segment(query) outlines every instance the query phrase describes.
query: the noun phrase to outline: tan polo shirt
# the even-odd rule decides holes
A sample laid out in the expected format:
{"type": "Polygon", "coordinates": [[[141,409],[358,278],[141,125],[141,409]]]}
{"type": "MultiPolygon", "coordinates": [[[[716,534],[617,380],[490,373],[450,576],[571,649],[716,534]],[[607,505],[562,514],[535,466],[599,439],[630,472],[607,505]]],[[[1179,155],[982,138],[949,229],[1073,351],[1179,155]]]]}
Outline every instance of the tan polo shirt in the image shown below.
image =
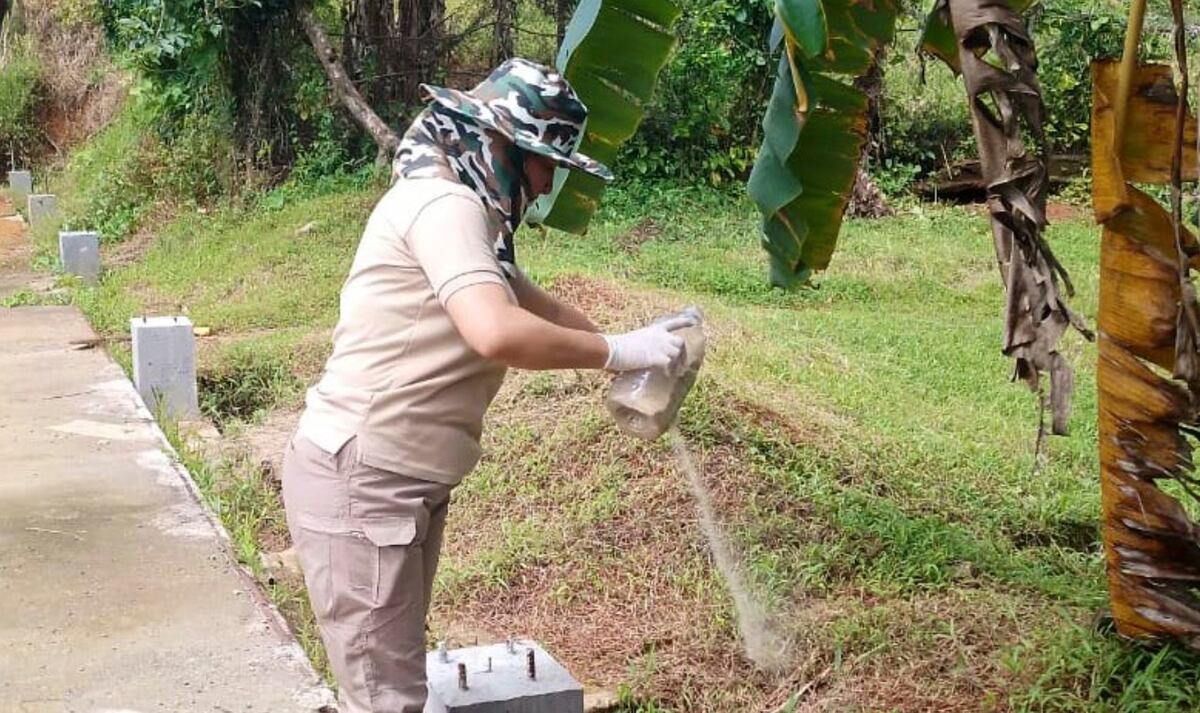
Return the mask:
{"type": "Polygon", "coordinates": [[[309,390],[298,432],[326,451],[334,454],[353,437],[362,463],[398,474],[454,485],[478,463],[483,415],[502,383],[506,367],[478,355],[460,335],[443,307],[455,291],[484,282],[504,285],[512,302],[517,302],[494,252],[495,231],[480,200],[468,187],[443,179],[415,179],[398,181],[378,203],[368,221],[341,296],[339,320],[333,335],[333,352],[318,383],[309,390]]]}

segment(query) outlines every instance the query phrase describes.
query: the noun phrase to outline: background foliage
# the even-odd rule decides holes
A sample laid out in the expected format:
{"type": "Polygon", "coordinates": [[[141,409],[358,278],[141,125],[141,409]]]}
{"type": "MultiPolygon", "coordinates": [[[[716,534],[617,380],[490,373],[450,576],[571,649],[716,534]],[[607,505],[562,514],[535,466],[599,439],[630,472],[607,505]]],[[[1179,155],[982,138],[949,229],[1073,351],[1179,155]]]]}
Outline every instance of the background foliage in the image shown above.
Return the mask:
{"type": "MultiPolygon", "coordinates": [[[[180,172],[177,184],[194,186],[187,199],[203,202],[252,186],[358,175],[369,167],[376,148],[341,109],[294,16],[294,0],[72,0],[73,14],[98,16],[111,47],[136,74],[135,95],[142,133],[155,133],[155,152],[144,148],[120,158],[129,191],[120,199],[91,201],[121,235],[137,226],[123,205],[135,205],[146,190],[131,187],[159,185],[165,172],[180,172]]],[[[685,14],[678,24],[679,48],[662,75],[658,95],[637,136],[625,148],[617,166],[622,180],[695,182],[740,189],[755,158],[773,75],[765,41],[773,19],[768,0],[680,0],[685,14]]],[[[914,181],[975,154],[960,81],[939,65],[926,70],[913,45],[927,10],[924,3],[906,2],[897,40],[885,56],[883,90],[873,123],[868,169],[884,192],[895,197],[912,189],[914,181]]],[[[1121,8],[1105,0],[1064,0],[1036,8],[1029,16],[1039,46],[1042,78],[1049,115],[1047,132],[1056,153],[1086,153],[1089,102],[1088,57],[1116,54],[1125,28],[1121,8]]],[[[447,0],[436,39],[443,55],[421,80],[470,87],[508,51],[545,62],[553,58],[562,21],[574,7],[574,0],[447,0]],[[496,29],[502,19],[511,24],[506,35],[496,29]]],[[[0,81],[0,149],[16,141],[26,146],[37,75],[36,62],[10,62],[0,81]]],[[[318,14],[335,42],[354,35],[351,11],[375,0],[317,0],[318,14]]],[[[355,84],[365,88],[412,78],[380,75],[369,56],[351,64],[355,84]]],[[[1151,10],[1150,56],[1161,55],[1167,48],[1165,8],[1151,10]]],[[[401,131],[419,107],[389,100],[374,108],[401,131]]],[[[406,0],[407,5],[430,3],[434,0],[406,0]]]]}
{"type": "Polygon", "coordinates": [[[13,48],[8,61],[0,72],[0,169],[24,162],[31,147],[38,142],[39,134],[35,114],[41,91],[41,68],[36,56],[23,45],[18,45],[13,48]]]}
{"type": "Polygon", "coordinates": [[[770,4],[761,0],[683,0],[684,14],[678,25],[680,48],[661,76],[658,101],[649,110],[637,137],[628,145],[619,164],[623,173],[645,178],[671,178],[703,181],[716,185],[738,183],[750,172],[760,138],[760,126],[774,78],[774,64],[768,60],[767,37],[773,21],[770,4]]]}

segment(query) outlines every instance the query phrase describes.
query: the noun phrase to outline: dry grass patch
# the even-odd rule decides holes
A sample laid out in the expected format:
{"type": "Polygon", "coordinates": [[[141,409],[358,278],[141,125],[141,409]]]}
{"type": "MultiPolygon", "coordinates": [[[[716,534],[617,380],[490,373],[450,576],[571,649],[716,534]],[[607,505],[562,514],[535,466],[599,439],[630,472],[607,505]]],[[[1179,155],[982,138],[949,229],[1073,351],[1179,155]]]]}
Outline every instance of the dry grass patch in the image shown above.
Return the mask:
{"type": "MultiPolygon", "coordinates": [[[[756,711],[778,696],[778,689],[812,666],[801,660],[782,677],[755,670],[743,653],[730,598],[712,565],[686,481],[663,444],[644,444],[617,434],[601,405],[607,380],[601,375],[519,375],[507,384],[493,414],[484,463],[459,491],[451,516],[438,609],[439,628],[452,631],[461,621],[498,639],[509,634],[528,634],[543,642],[588,684],[611,688],[627,682],[637,696],[666,703],[679,711],[756,711]]],[[[752,520],[776,523],[777,534],[756,532],[759,546],[774,547],[786,538],[790,547],[819,536],[819,529],[786,532],[781,523],[802,523],[809,507],[746,465],[755,459],[727,426],[739,421],[798,442],[806,435],[777,417],[708,386],[699,394],[719,415],[701,428],[716,438],[700,446],[702,469],[724,519],[735,529],[752,520]]],[[[778,623],[790,634],[794,618],[789,611],[778,623]]]]}
{"type": "MultiPolygon", "coordinates": [[[[589,685],[613,688],[626,683],[637,697],[660,702],[675,711],[774,711],[797,693],[800,710],[968,711],[1001,706],[1009,678],[1001,653],[1038,621],[1043,602],[971,586],[973,581],[945,592],[883,599],[840,590],[821,597],[796,589],[774,600],[776,625],[797,644],[795,661],[779,676],[756,671],[743,654],[730,599],[713,567],[685,481],[664,448],[632,441],[616,433],[600,406],[604,382],[598,379],[523,374],[512,380],[499,402],[484,464],[459,491],[452,511],[434,629],[439,632],[470,631],[487,640],[525,634],[543,642],[589,685]]],[[[741,545],[798,556],[804,546],[819,546],[829,524],[806,502],[769,475],[796,447],[807,447],[811,434],[776,415],[709,384],[699,394],[713,414],[704,424],[692,424],[706,481],[724,521],[741,545]],[[778,454],[762,454],[762,443],[779,445],[778,454]],[[744,436],[748,428],[761,434],[756,442],[744,436]]]]}
{"type": "Polygon", "coordinates": [[[47,100],[39,109],[39,123],[48,140],[59,154],[92,136],[110,122],[124,102],[128,92],[128,79],[115,65],[106,49],[102,29],[86,12],[76,7],[44,0],[27,0],[24,7],[29,35],[36,38],[35,46],[42,68],[42,78],[47,90],[47,100]]]}
{"type": "Polygon", "coordinates": [[[580,275],[568,275],[554,280],[550,287],[551,293],[586,313],[598,327],[606,331],[626,329],[641,325],[680,307],[669,303],[666,298],[647,292],[631,290],[611,281],[580,275]]]}

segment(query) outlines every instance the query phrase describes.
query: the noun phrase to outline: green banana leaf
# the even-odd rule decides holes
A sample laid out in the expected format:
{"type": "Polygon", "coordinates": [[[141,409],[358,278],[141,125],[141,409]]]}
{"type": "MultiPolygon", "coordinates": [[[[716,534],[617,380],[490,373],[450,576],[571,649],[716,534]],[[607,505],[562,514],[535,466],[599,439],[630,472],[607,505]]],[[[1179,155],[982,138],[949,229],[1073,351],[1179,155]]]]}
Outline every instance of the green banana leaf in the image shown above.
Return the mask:
{"type": "Polygon", "coordinates": [[[763,121],[764,139],[749,181],[749,193],[763,215],[762,242],[771,259],[771,282],[787,289],[806,283],[814,270],[826,269],[833,253],[866,138],[868,100],[865,94],[845,81],[869,71],[876,49],[892,39],[897,10],[893,0],[776,0],[777,22],[783,29],[771,34],[782,39],[783,50],[772,97],[763,121]],[[825,37],[824,47],[800,38],[825,37]],[[811,7],[819,2],[819,12],[811,7]]]}
{"type": "MultiPolygon", "coordinates": [[[[652,97],[660,73],[677,43],[672,27],[681,13],[681,8],[671,0],[582,0],[567,28],[556,64],[589,109],[589,118],[579,151],[609,165],[615,160],[622,144],[634,134],[652,97]]],[[[554,192],[535,202],[528,214],[530,222],[541,223],[566,231],[581,234],[585,232],[604,192],[604,181],[579,172],[560,169],[556,172],[554,192]]]]}
{"type": "MultiPolygon", "coordinates": [[[[941,60],[957,74],[961,73],[956,40],[950,21],[948,10],[948,0],[937,0],[926,19],[918,45],[921,51],[941,60]]],[[[1040,0],[1004,0],[1013,11],[1020,14],[1040,0]]]]}

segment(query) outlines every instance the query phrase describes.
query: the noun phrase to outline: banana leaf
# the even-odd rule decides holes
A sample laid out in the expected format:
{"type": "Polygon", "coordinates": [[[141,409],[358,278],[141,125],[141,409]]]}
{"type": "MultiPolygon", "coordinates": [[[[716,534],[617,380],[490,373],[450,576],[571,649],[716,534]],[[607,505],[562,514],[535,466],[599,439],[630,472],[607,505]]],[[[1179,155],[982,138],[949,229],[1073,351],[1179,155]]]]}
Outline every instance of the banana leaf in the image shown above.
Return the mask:
{"type": "MultiPolygon", "coordinates": [[[[658,77],[676,44],[673,26],[682,9],[671,0],[582,0],[566,30],[556,65],[589,109],[589,118],[579,150],[595,159],[610,165],[616,158],[620,148],[635,132],[653,95],[658,77]]],[[[579,172],[560,169],[556,172],[554,192],[536,201],[527,214],[529,221],[580,234],[585,232],[604,192],[604,181],[579,172]]]]}
{"type": "Polygon", "coordinates": [[[1200,244],[1183,219],[1182,181],[1195,179],[1197,121],[1187,105],[1189,75],[1182,1],[1171,0],[1174,23],[1175,65],[1138,63],[1136,55],[1125,55],[1121,63],[1094,61],[1092,131],[1094,212],[1103,229],[1100,272],[1098,393],[1102,520],[1112,616],[1119,634],[1133,639],[1156,641],[1175,639],[1200,649],[1200,544],[1196,536],[1198,526],[1182,503],[1160,484],[1170,481],[1192,500],[1200,499],[1192,438],[1200,433],[1200,306],[1192,276],[1200,255],[1200,244]],[[1131,184],[1171,185],[1171,211],[1131,184]],[[1115,116],[1124,110],[1123,132],[1115,116]]]}
{"type": "Polygon", "coordinates": [[[764,139],[749,181],[749,193],[763,215],[762,242],[771,259],[771,282],[787,289],[806,283],[814,270],[826,269],[832,256],[866,138],[868,101],[866,95],[845,81],[868,72],[878,49],[892,39],[897,8],[891,0],[777,0],[777,26],[772,36],[778,38],[783,49],[772,96],[763,123],[764,139]]]}

